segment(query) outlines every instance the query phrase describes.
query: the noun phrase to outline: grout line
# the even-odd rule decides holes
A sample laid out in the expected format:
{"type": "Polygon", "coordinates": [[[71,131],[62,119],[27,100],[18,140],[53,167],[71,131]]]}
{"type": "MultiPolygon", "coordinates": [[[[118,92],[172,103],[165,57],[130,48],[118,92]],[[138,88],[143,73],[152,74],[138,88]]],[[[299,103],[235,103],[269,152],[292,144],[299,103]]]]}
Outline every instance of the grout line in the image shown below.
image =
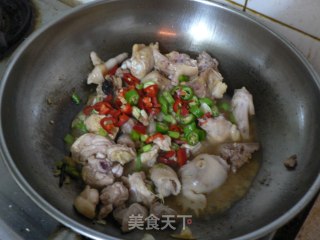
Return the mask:
{"type": "MultiPolygon", "coordinates": [[[[286,27],[290,29],[298,32],[311,38],[315,40],[320,41],[320,37],[318,37],[314,35],[308,33],[300,29],[283,22],[269,16],[261,13],[252,9],[246,7],[246,5],[245,4],[244,9],[245,11],[249,11],[257,15],[262,17],[279,24],[286,27]]],[[[247,3],[248,0],[246,0],[247,3]]]]}
{"type": "Polygon", "coordinates": [[[247,8],[248,0],[245,0],[245,1],[243,8],[244,13],[245,12],[247,8]]]}

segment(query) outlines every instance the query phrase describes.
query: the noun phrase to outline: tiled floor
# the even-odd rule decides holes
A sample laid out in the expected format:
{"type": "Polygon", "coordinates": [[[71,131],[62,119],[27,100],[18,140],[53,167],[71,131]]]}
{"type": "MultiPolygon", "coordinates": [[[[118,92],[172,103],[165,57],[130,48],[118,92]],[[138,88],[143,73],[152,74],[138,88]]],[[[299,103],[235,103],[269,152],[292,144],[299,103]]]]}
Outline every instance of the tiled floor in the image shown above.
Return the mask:
{"type": "Polygon", "coordinates": [[[216,0],[216,2],[222,3],[236,8],[241,9],[261,22],[296,46],[310,62],[318,73],[320,76],[320,1],[318,0],[216,0]]]}

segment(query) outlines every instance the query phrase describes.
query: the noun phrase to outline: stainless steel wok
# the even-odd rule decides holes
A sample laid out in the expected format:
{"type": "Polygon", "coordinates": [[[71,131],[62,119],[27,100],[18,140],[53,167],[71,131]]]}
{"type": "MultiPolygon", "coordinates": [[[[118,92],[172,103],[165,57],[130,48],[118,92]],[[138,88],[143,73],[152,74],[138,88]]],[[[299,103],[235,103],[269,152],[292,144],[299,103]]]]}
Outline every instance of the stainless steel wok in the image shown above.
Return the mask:
{"type": "MultiPolygon", "coordinates": [[[[146,43],[159,41],[162,51],[179,50],[194,53],[206,50],[215,56],[220,62],[220,68],[231,90],[245,85],[254,96],[258,134],[262,147],[261,168],[248,194],[225,213],[194,220],[191,226],[192,231],[198,239],[252,239],[262,236],[284,224],[304,207],[319,189],[320,153],[320,113],[317,109],[320,105],[319,79],[304,58],[288,43],[260,24],[243,13],[210,2],[185,0],[121,0],[99,2],[79,8],[28,38],[13,58],[1,84],[1,155],[20,186],[39,206],[62,223],[85,235],[95,238],[123,239],[141,239],[143,232],[138,231],[122,235],[116,224],[110,221],[106,226],[95,225],[75,212],[72,205],[73,199],[80,191],[81,186],[71,184],[60,188],[52,172],[54,162],[61,159],[65,153],[63,137],[69,130],[71,119],[81,109],[70,102],[70,94],[74,87],[84,98],[88,91],[85,82],[86,77],[92,67],[89,58],[89,52],[95,49],[105,60],[123,51],[130,51],[133,43],[146,43]],[[287,171],[281,162],[292,154],[298,154],[298,166],[295,171],[287,171]]],[[[161,231],[154,234],[157,239],[166,239],[169,233],[161,231]]]]}

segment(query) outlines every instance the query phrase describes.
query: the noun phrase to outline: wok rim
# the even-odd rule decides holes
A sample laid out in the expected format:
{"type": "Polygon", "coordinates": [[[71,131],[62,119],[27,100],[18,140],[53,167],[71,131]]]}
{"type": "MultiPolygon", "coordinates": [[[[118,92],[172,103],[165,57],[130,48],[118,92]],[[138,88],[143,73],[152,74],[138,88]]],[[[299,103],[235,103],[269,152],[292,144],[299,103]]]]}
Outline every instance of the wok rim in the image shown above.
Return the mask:
{"type": "MultiPolygon", "coordinates": [[[[95,239],[105,239],[106,235],[111,240],[117,240],[121,238],[113,237],[86,226],[66,215],[49,203],[39,194],[32,187],[23,176],[19,170],[10,154],[5,141],[2,123],[3,96],[7,81],[14,66],[24,51],[40,36],[46,33],[47,30],[63,21],[84,10],[102,4],[107,4],[111,2],[115,2],[120,0],[100,0],[91,3],[76,7],[56,19],[48,24],[32,33],[18,48],[10,59],[9,63],[0,83],[0,155],[15,181],[22,190],[33,202],[50,216],[62,224],[83,235],[95,239]]],[[[272,222],[247,234],[232,239],[236,240],[255,239],[263,237],[278,229],[299,213],[312,199],[319,190],[320,188],[320,172],[318,176],[305,194],[295,205],[286,212],[272,222]]],[[[187,1],[213,6],[235,14],[257,25],[286,45],[296,56],[306,68],[314,80],[320,90],[320,81],[319,76],[305,56],[291,43],[284,37],[279,35],[252,16],[247,13],[232,7],[212,1],[206,0],[189,0],[187,1]]]]}

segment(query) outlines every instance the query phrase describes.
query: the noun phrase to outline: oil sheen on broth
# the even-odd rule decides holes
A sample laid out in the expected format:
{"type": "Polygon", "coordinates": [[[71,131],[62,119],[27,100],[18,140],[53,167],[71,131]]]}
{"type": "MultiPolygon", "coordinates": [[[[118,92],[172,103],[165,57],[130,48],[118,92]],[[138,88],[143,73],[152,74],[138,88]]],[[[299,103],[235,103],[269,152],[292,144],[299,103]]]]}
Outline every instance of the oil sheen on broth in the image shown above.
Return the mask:
{"type": "MultiPolygon", "coordinates": [[[[252,155],[252,159],[246,164],[239,169],[238,169],[236,173],[230,172],[228,177],[225,183],[220,187],[214,190],[210,193],[206,194],[207,200],[207,206],[203,211],[199,212],[200,218],[202,214],[217,214],[225,211],[229,209],[234,204],[238,201],[243,198],[250,188],[253,181],[258,172],[260,165],[260,151],[252,155]]],[[[194,212],[190,210],[184,211],[181,206],[181,201],[183,201],[180,196],[175,197],[170,197],[165,199],[165,203],[169,206],[174,209],[179,213],[184,213],[194,215],[194,212]]],[[[208,154],[219,155],[218,148],[219,145],[212,147],[207,141],[197,154],[206,153],[208,154]]],[[[253,119],[250,122],[250,128],[252,135],[250,141],[257,141],[256,136],[256,125],[253,119]]]]}

